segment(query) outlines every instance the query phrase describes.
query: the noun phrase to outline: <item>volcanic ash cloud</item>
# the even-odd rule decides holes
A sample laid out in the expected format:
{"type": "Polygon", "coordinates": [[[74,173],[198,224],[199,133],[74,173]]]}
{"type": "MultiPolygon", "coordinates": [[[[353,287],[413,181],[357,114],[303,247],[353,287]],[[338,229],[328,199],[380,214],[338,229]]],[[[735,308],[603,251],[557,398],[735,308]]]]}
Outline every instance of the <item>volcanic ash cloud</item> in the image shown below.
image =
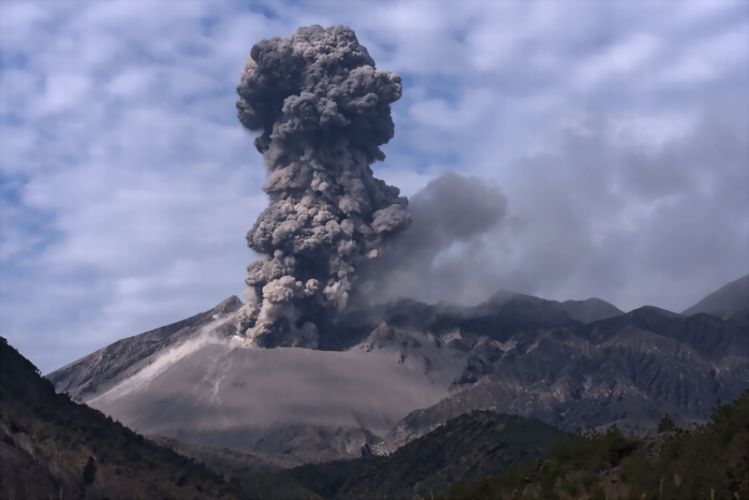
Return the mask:
{"type": "Polygon", "coordinates": [[[269,195],[269,203],[247,235],[248,245],[263,257],[247,266],[248,303],[243,309],[239,323],[240,333],[260,346],[317,346],[319,332],[345,307],[355,282],[357,268],[364,262],[378,257],[386,241],[410,224],[406,198],[399,196],[399,190],[374,177],[370,164],[385,157],[379,146],[389,141],[395,132],[389,105],[401,96],[401,79],[394,73],[376,70],[374,61],[349,28],[313,26],[300,29],[289,38],[273,38],[254,45],[238,86],[238,118],[247,129],[261,132],[254,142],[271,173],[263,189],[269,195]]]}

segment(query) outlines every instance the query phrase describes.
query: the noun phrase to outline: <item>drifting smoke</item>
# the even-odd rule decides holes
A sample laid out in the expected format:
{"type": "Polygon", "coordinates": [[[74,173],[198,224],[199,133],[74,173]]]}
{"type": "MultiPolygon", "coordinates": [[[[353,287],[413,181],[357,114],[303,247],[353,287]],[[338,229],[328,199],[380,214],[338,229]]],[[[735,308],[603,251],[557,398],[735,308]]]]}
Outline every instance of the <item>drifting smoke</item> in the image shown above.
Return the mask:
{"type": "Polygon", "coordinates": [[[475,177],[465,177],[449,171],[434,180],[410,199],[409,209],[413,220],[408,230],[390,240],[382,258],[367,264],[362,271],[361,285],[357,291],[358,306],[404,298],[418,299],[430,302],[438,300],[469,303],[485,300],[489,293],[496,290],[498,279],[489,263],[484,262],[480,255],[486,247],[485,237],[504,217],[506,210],[506,198],[499,189],[475,177]]]}
{"type": "Polygon", "coordinates": [[[247,235],[248,245],[263,257],[247,267],[248,303],[243,309],[239,325],[242,334],[261,346],[294,345],[315,347],[319,330],[347,305],[358,266],[379,256],[386,240],[406,228],[410,222],[406,199],[399,196],[399,190],[374,177],[369,164],[385,158],[379,146],[389,141],[395,132],[389,105],[401,97],[401,79],[394,73],[376,70],[374,61],[349,28],[339,26],[325,29],[315,26],[299,29],[292,37],[263,40],[253,47],[238,87],[238,118],[247,129],[261,132],[255,143],[271,173],[263,189],[271,201],[247,235]]]}

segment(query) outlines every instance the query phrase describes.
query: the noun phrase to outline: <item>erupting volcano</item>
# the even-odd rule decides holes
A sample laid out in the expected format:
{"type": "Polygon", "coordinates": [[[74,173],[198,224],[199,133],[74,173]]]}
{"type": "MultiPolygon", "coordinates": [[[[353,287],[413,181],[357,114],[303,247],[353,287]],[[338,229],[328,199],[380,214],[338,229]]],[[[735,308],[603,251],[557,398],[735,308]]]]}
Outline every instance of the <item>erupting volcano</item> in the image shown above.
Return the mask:
{"type": "Polygon", "coordinates": [[[357,267],[364,261],[379,257],[385,240],[408,226],[411,220],[406,208],[407,200],[399,195],[399,190],[374,177],[369,164],[385,157],[379,146],[389,141],[395,132],[389,106],[401,96],[401,79],[394,73],[377,70],[373,60],[348,27],[303,27],[289,38],[275,38],[259,42],[253,47],[237,90],[240,98],[237,104],[239,120],[248,130],[261,132],[255,143],[271,173],[263,189],[271,200],[247,235],[248,245],[263,257],[247,266],[248,304],[244,307],[238,324],[241,334],[261,346],[316,346],[320,328],[345,307],[356,280],[357,267]]]}

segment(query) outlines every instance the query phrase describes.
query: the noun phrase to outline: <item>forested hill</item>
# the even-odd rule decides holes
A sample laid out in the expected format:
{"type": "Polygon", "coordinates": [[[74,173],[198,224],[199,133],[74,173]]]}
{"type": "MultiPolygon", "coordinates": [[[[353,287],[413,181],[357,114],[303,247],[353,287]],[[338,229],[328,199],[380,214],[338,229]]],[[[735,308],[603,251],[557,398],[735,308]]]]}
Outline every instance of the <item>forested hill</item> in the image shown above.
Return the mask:
{"type": "Polygon", "coordinates": [[[672,420],[666,416],[661,421],[658,434],[644,439],[634,439],[613,428],[605,432],[589,432],[577,433],[555,444],[545,460],[529,460],[498,475],[484,478],[473,483],[456,485],[448,491],[447,497],[460,499],[531,498],[639,498],[684,499],[691,498],[740,499],[749,498],[749,391],[736,401],[717,409],[709,423],[688,431],[675,427],[672,420]]]}

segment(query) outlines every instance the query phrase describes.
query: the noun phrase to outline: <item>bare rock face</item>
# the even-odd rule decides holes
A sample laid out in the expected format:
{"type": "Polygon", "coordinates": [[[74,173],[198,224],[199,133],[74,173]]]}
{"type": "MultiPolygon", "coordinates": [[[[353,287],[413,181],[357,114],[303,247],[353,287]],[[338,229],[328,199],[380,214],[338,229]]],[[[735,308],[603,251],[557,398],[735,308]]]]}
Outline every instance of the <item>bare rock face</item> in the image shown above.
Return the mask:
{"type": "Polygon", "coordinates": [[[465,368],[458,381],[464,387],[431,407],[414,411],[396,425],[377,449],[386,454],[451,419],[470,411],[486,409],[533,417],[566,430],[591,427],[603,428],[614,424],[636,432],[651,430],[665,413],[673,416],[679,425],[686,426],[708,419],[717,401],[731,402],[749,387],[749,323],[723,320],[704,314],[686,317],[653,307],[644,307],[616,317],[584,324],[574,322],[525,325],[514,331],[501,321],[501,313],[495,319],[483,318],[484,324],[495,324],[494,332],[488,331],[461,320],[444,318],[432,321],[446,330],[449,324],[463,323],[463,327],[450,334],[451,342],[460,343],[470,352],[465,368]]]}

